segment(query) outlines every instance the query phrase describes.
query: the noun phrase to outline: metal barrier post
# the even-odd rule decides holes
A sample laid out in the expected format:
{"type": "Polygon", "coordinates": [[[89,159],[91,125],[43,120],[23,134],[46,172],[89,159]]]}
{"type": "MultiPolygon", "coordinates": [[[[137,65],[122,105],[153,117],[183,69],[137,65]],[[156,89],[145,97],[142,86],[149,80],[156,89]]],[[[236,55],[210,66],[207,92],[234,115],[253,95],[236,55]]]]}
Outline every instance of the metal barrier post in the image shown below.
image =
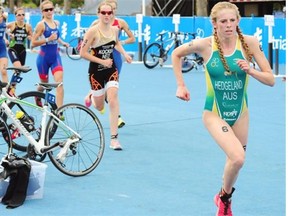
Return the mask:
{"type": "MultiPolygon", "coordinates": [[[[29,12],[25,12],[25,19],[27,24],[30,24],[30,13],[29,12]]],[[[31,47],[31,41],[29,40],[27,40],[27,48],[30,49],[31,47]]]]}
{"type": "Polygon", "coordinates": [[[136,14],[136,23],[138,23],[138,61],[142,61],[142,29],[143,15],[141,14],[136,14]]]}
{"type": "Polygon", "coordinates": [[[273,70],[273,43],[270,43],[269,41],[268,50],[268,57],[270,65],[270,66],[273,70]]]}
{"type": "Polygon", "coordinates": [[[264,15],[264,21],[265,26],[268,26],[268,44],[269,42],[268,51],[268,57],[270,64],[270,65],[273,70],[273,39],[272,28],[274,25],[274,16],[272,15],[264,15]]]}
{"type": "Polygon", "coordinates": [[[173,31],[178,32],[179,32],[180,17],[180,14],[173,14],[173,18],[172,23],[174,24],[174,28],[175,30],[173,31]]]}
{"type": "Polygon", "coordinates": [[[275,75],[279,75],[279,50],[278,47],[275,51],[275,75]]]}
{"type": "Polygon", "coordinates": [[[80,21],[81,23],[81,13],[77,12],[76,14],[75,12],[75,20],[77,24],[77,37],[80,37],[81,35],[81,26],[80,21]]]}

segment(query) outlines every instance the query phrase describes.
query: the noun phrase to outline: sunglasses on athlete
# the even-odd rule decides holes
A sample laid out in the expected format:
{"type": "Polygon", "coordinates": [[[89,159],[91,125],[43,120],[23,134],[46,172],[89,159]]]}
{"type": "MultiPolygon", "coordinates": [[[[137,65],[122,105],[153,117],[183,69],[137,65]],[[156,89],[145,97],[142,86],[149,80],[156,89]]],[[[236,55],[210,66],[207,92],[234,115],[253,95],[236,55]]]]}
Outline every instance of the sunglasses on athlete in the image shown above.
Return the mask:
{"type": "Polygon", "coordinates": [[[101,11],[99,12],[103,15],[107,15],[105,14],[109,15],[113,14],[113,11],[101,11]]]}
{"type": "Polygon", "coordinates": [[[55,9],[53,8],[48,8],[41,10],[45,12],[51,11],[51,12],[55,9]]]}

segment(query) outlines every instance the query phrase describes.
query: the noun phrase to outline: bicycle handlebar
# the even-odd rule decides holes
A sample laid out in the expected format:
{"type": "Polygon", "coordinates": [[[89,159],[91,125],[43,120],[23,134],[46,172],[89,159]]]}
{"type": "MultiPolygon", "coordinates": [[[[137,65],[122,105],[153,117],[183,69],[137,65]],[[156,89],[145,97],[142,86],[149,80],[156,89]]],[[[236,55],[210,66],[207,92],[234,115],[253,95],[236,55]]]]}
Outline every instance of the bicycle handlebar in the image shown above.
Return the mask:
{"type": "Polygon", "coordinates": [[[184,32],[171,32],[171,34],[173,34],[177,36],[179,35],[183,35],[184,37],[191,36],[194,38],[196,37],[196,33],[184,32]]]}
{"type": "Polygon", "coordinates": [[[7,89],[6,88],[8,85],[8,83],[4,82],[3,83],[0,79],[0,96],[2,95],[10,100],[11,101],[13,102],[18,98],[13,95],[12,96],[7,93],[7,89]]]}
{"type": "Polygon", "coordinates": [[[168,33],[168,37],[169,39],[173,38],[174,40],[174,38],[179,39],[178,36],[184,36],[182,37],[186,38],[190,36],[194,39],[196,37],[196,33],[187,32],[169,31],[164,30],[156,35],[159,36],[156,39],[156,41],[164,41],[163,36],[164,38],[164,35],[168,33]]]}

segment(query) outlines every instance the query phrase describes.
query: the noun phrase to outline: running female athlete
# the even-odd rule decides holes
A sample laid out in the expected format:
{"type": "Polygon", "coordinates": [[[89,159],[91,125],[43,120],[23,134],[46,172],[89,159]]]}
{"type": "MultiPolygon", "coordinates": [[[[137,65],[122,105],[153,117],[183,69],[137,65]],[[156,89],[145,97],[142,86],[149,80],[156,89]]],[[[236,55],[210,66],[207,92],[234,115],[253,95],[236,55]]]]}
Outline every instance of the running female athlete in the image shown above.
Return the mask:
{"type": "Polygon", "coordinates": [[[0,69],[3,83],[4,82],[8,82],[8,79],[7,72],[6,68],[8,64],[7,49],[8,41],[5,37],[6,31],[6,22],[7,16],[6,16],[4,8],[1,6],[0,7],[0,69]]]}
{"type": "MultiPolygon", "coordinates": [[[[15,13],[16,21],[8,23],[7,26],[7,30],[10,41],[9,42],[9,46],[8,53],[10,60],[15,67],[17,67],[24,66],[26,61],[26,56],[27,40],[31,40],[32,36],[32,28],[30,24],[24,22],[25,14],[25,12],[23,8],[16,8],[15,13]]],[[[9,87],[8,92],[10,95],[14,94],[16,84],[11,82],[9,87]]]]}
{"type": "MultiPolygon", "coordinates": [[[[70,45],[60,39],[60,32],[58,28],[59,23],[53,19],[54,6],[52,2],[48,0],[46,0],[41,3],[40,8],[42,12],[43,19],[38,23],[32,37],[32,48],[40,46],[40,51],[37,58],[37,67],[41,83],[42,82],[47,83],[49,80],[49,69],[51,69],[55,82],[63,82],[63,68],[58,45],[59,43],[66,47],[70,45]]],[[[63,105],[64,93],[63,83],[61,86],[57,87],[56,92],[56,103],[58,107],[63,105]]],[[[43,91],[44,89],[38,88],[39,91],[43,91]]]]}
{"type": "MultiPolygon", "coordinates": [[[[110,4],[113,8],[113,15],[114,15],[111,22],[112,26],[116,26],[119,30],[118,37],[120,37],[122,32],[123,32],[128,36],[125,39],[120,41],[122,45],[123,46],[127,44],[131,44],[135,42],[135,38],[129,27],[128,23],[125,20],[118,18],[115,17],[117,9],[117,0],[106,0],[106,2],[110,4]]],[[[113,59],[115,63],[118,72],[119,77],[122,69],[123,62],[122,58],[121,53],[114,49],[113,52],[113,59]]],[[[85,104],[88,108],[89,107],[91,106],[91,93],[89,92],[85,98],[85,104]]],[[[124,120],[123,119],[119,113],[118,120],[118,128],[122,128],[125,124],[124,120]]],[[[96,25],[99,21],[100,20],[96,20],[90,25],[92,26],[96,25]]]]}
{"type": "Polygon", "coordinates": [[[11,61],[15,67],[19,67],[25,65],[26,57],[27,40],[31,40],[32,36],[32,28],[30,24],[24,22],[25,14],[25,12],[23,8],[16,8],[15,13],[16,21],[7,24],[8,34],[8,35],[10,39],[8,53],[9,57],[11,61]]]}
{"type": "Polygon", "coordinates": [[[118,120],[119,110],[118,93],[119,81],[118,72],[113,57],[113,51],[115,47],[125,58],[128,63],[132,61],[131,57],[126,53],[118,39],[118,29],[112,26],[111,23],[113,16],[113,7],[105,1],[99,4],[98,9],[99,23],[93,26],[85,33],[80,54],[84,58],[90,61],[89,68],[89,79],[92,95],[92,103],[97,110],[103,113],[105,101],[105,94],[107,95],[107,99],[110,111],[110,129],[111,137],[110,148],[117,150],[123,150],[118,139],[118,120]]]}
{"type": "Polygon", "coordinates": [[[258,41],[257,38],[242,34],[239,27],[240,15],[238,9],[234,4],[227,2],[219,2],[212,8],[210,17],[211,17],[214,30],[213,36],[193,40],[175,49],[172,54],[172,62],[177,84],[176,96],[181,99],[186,101],[190,101],[190,94],[185,84],[181,70],[181,57],[193,53],[198,53],[204,58],[207,89],[206,101],[203,114],[203,122],[209,132],[215,141],[226,155],[226,163],[224,168],[223,183],[220,191],[214,198],[215,203],[218,208],[216,216],[232,216],[231,203],[231,198],[234,191],[234,185],[236,181],[240,170],[244,164],[248,133],[249,119],[247,92],[248,78],[252,77],[264,84],[269,86],[273,86],[275,81],[269,63],[266,58],[258,41]],[[254,60],[260,68],[251,67],[251,64],[255,65],[254,60]]]}

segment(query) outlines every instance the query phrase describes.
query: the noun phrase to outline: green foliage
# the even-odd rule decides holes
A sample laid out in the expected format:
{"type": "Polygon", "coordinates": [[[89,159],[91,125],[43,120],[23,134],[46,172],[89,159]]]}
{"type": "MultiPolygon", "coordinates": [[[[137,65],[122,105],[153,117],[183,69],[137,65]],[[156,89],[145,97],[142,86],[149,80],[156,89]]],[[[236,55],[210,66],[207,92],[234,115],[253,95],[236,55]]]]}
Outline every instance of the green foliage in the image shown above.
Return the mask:
{"type": "Polygon", "coordinates": [[[28,3],[23,2],[22,5],[22,7],[29,8],[34,8],[32,9],[37,8],[39,7],[34,3],[30,1],[28,1],[28,3]]]}
{"type": "Polygon", "coordinates": [[[40,2],[40,0],[31,0],[33,1],[29,0],[22,0],[22,6],[31,5],[31,6],[34,5],[37,7],[39,6],[40,2]]]}
{"type": "MultiPolygon", "coordinates": [[[[24,6],[28,5],[29,8],[31,4],[31,8],[32,8],[36,7],[34,6],[35,4],[37,8],[38,6],[39,7],[41,1],[39,0],[22,0],[22,6],[24,6]]],[[[75,8],[82,7],[84,4],[84,0],[70,0],[71,4],[71,8],[75,8]]],[[[55,4],[53,5],[57,4],[62,7],[64,6],[64,0],[49,0],[51,1],[55,4]]],[[[15,1],[15,5],[16,3],[18,1],[15,1]]]]}
{"type": "Polygon", "coordinates": [[[74,0],[72,1],[71,2],[71,8],[75,8],[82,7],[84,4],[84,0],[74,0]]]}

